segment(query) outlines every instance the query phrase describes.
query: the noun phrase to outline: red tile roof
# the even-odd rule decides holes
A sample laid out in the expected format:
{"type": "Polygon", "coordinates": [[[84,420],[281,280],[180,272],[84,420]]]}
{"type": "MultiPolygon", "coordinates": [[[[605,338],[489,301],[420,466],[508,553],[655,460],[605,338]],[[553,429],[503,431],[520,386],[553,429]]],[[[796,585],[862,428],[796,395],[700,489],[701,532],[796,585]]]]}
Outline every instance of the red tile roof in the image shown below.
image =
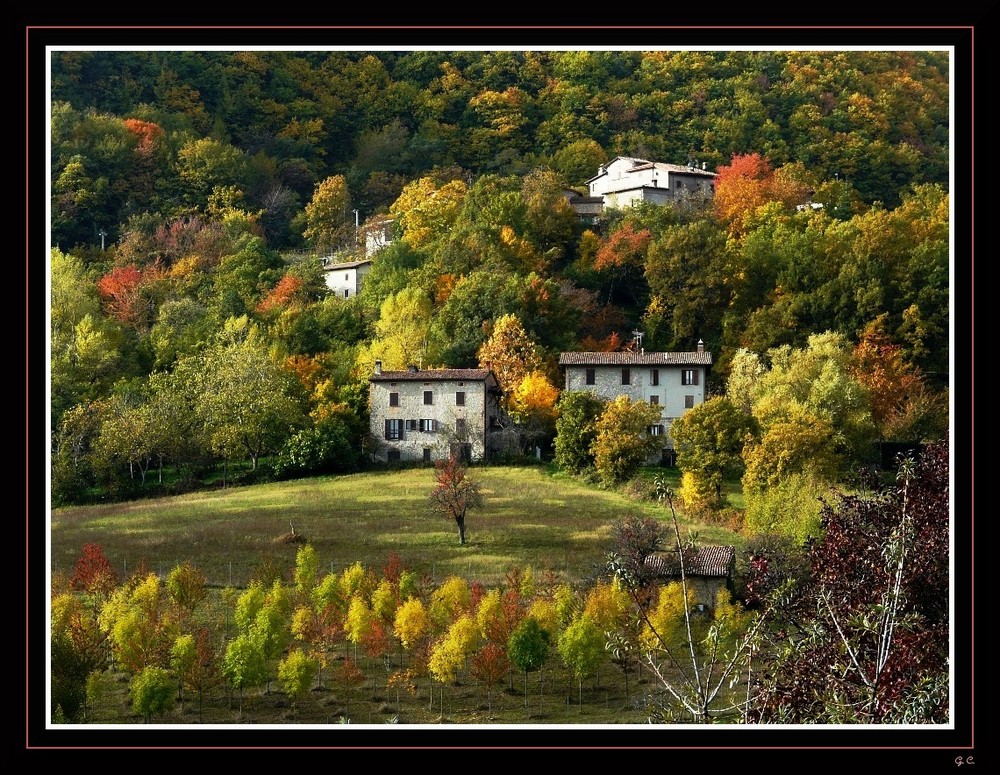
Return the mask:
{"type": "Polygon", "coordinates": [[[654,366],[681,365],[712,365],[712,354],[708,352],[646,352],[642,353],[630,352],[565,352],[560,354],[559,366],[572,365],[647,365],[654,366]]]}
{"type": "MultiPolygon", "coordinates": [[[[732,571],[735,558],[735,546],[707,546],[700,548],[691,556],[685,559],[685,574],[690,577],[728,577],[732,571]]],[[[680,577],[680,568],[675,556],[656,554],[646,558],[645,563],[655,574],[664,577],[680,577]]]]}

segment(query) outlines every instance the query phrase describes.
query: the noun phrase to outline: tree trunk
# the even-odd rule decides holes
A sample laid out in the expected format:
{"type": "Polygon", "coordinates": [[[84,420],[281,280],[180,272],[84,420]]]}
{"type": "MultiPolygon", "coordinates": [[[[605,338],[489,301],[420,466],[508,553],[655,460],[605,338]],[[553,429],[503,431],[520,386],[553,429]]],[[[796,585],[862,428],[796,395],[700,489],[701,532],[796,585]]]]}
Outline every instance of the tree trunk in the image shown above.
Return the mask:
{"type": "Polygon", "coordinates": [[[459,540],[460,546],[465,544],[465,516],[461,516],[455,519],[458,527],[459,540]]]}

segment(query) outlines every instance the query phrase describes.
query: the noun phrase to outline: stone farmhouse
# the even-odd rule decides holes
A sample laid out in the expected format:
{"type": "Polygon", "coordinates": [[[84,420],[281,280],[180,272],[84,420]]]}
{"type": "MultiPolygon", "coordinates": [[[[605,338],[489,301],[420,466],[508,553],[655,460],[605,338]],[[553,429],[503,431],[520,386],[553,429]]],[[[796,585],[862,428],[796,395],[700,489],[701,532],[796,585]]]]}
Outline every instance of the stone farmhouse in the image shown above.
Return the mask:
{"type": "MultiPolygon", "coordinates": [[[[714,610],[719,592],[723,589],[733,590],[733,579],[735,564],[735,546],[702,546],[689,555],[685,554],[684,573],[687,582],[693,589],[697,607],[701,610],[714,610]]],[[[676,553],[667,554],[657,553],[646,558],[645,564],[654,578],[663,581],[680,581],[681,576],[679,564],[676,553]]]]}
{"type": "Polygon", "coordinates": [[[376,441],[374,458],[383,462],[432,462],[454,456],[469,462],[487,459],[493,452],[501,414],[499,385],[491,371],[483,369],[420,369],[414,365],[405,371],[384,371],[377,360],[374,373],[369,379],[370,432],[376,441]]]}
{"type": "Polygon", "coordinates": [[[323,270],[327,287],[338,297],[344,299],[353,298],[360,292],[364,278],[370,270],[372,262],[370,259],[333,263],[324,259],[323,270]]]}
{"type": "Polygon", "coordinates": [[[707,170],[705,163],[700,166],[694,163],[683,165],[655,162],[633,157],[617,157],[599,168],[597,175],[587,181],[589,198],[602,197],[604,206],[621,209],[643,201],[661,205],[688,197],[708,198],[712,195],[716,174],[707,170]]]}
{"type": "Polygon", "coordinates": [[[588,391],[603,399],[610,400],[622,395],[660,407],[661,422],[646,429],[650,434],[664,437],[660,460],[671,465],[674,460],[673,443],[668,431],[672,422],[690,409],[704,402],[706,395],[706,379],[712,363],[712,354],[705,351],[703,342],[699,341],[696,352],[646,352],[642,350],[618,352],[565,352],[560,355],[559,364],[565,372],[565,391],[588,391]]]}

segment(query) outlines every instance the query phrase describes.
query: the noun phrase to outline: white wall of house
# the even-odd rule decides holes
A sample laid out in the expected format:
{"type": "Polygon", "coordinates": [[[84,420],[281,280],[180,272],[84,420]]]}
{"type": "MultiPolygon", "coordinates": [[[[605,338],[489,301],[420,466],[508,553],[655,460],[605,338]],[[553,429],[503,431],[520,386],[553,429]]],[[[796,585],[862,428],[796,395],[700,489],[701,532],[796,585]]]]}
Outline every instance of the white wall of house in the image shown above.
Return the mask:
{"type": "Polygon", "coordinates": [[[390,459],[390,451],[399,452],[399,462],[448,459],[454,444],[466,443],[471,445],[471,460],[483,460],[489,452],[489,438],[492,421],[498,414],[497,399],[490,389],[496,387],[495,379],[439,378],[432,369],[425,372],[388,372],[371,377],[369,399],[371,435],[377,441],[375,457],[384,462],[390,459]],[[396,423],[387,433],[387,420],[396,423]],[[425,393],[429,393],[431,403],[425,403],[425,393]],[[388,434],[400,438],[385,438],[388,434]]]}
{"type": "Polygon", "coordinates": [[[564,365],[565,382],[564,389],[568,391],[587,391],[608,401],[626,394],[630,399],[656,404],[660,407],[664,436],[664,449],[673,449],[673,442],[669,435],[669,427],[675,419],[682,416],[687,410],[704,402],[706,395],[707,366],[696,363],[636,363],[564,365]],[[588,373],[592,369],[594,384],[588,384],[588,373]],[[623,370],[628,371],[626,384],[623,370]]]}
{"type": "Polygon", "coordinates": [[[353,298],[360,292],[364,279],[371,267],[371,262],[353,262],[341,265],[333,264],[326,267],[324,271],[326,284],[333,294],[340,298],[353,298]]]}
{"type": "Polygon", "coordinates": [[[618,157],[602,167],[597,176],[588,181],[589,196],[603,196],[607,207],[624,208],[642,202],[661,204],[692,195],[711,196],[714,174],[707,171],[685,166],[650,162],[646,160],[628,157],[618,157]]]}

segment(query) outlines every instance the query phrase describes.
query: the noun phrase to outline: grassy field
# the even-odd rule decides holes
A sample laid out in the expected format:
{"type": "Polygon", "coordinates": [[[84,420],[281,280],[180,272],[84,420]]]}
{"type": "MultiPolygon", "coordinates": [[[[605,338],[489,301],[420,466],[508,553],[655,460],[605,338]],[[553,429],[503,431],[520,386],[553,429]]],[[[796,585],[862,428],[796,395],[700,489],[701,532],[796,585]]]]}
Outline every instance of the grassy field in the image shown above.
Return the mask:
{"type": "MultiPolygon", "coordinates": [[[[587,579],[608,548],[613,521],[630,513],[667,519],[667,510],[658,504],[589,486],[543,466],[473,468],[472,473],[483,488],[487,504],[467,517],[467,545],[459,546],[455,525],[430,511],[426,498],[433,485],[433,469],[425,468],[308,479],[194,493],[168,498],[57,509],[51,515],[51,553],[53,573],[70,573],[84,543],[99,543],[121,576],[132,572],[140,563],[163,576],[184,560],[194,563],[214,586],[243,586],[264,568],[278,566],[290,574],[298,546],[280,541],[293,527],[313,545],[326,571],[339,571],[356,562],[379,570],[394,551],[408,568],[439,580],[451,575],[495,585],[511,567],[553,572],[570,583],[587,579]]],[[[705,544],[740,543],[742,537],[718,526],[685,522],[705,544]]]]}
{"type": "MultiPolygon", "coordinates": [[[[669,520],[668,510],[653,501],[590,486],[544,466],[473,468],[471,473],[486,493],[486,507],[469,515],[466,546],[459,545],[455,525],[430,511],[426,500],[434,479],[433,469],[419,468],[212,490],[168,498],[53,510],[51,517],[51,552],[54,589],[63,590],[85,543],[98,543],[122,577],[143,568],[164,575],[186,560],[201,568],[213,590],[198,616],[208,624],[231,620],[222,587],[242,587],[254,578],[292,577],[299,544],[283,542],[292,525],[317,550],[322,572],[339,572],[356,562],[380,572],[391,553],[397,553],[405,566],[437,583],[454,574],[489,587],[498,586],[511,568],[584,587],[610,550],[612,523],[629,513],[669,520]]],[[[409,692],[386,685],[390,674],[408,665],[401,649],[374,660],[345,642],[331,651],[324,678],[295,707],[274,681],[237,697],[221,686],[206,697],[202,708],[193,696],[154,721],[171,725],[292,724],[413,724],[612,725],[649,723],[648,698],[663,688],[633,665],[627,677],[608,660],[603,668],[580,684],[552,650],[544,668],[527,676],[516,671],[490,688],[474,680],[466,670],[457,682],[444,687],[423,673],[409,692]],[[352,679],[344,668],[353,663],[362,671],[352,679]]],[[[107,673],[104,699],[87,709],[87,724],[140,724],[144,720],[131,712],[128,690],[130,674],[107,673]]],[[[702,544],[741,543],[741,537],[720,527],[684,521],[685,529],[697,531],[702,544]]],[[[644,471],[647,480],[656,472],[676,478],[676,470],[644,471]]]]}

